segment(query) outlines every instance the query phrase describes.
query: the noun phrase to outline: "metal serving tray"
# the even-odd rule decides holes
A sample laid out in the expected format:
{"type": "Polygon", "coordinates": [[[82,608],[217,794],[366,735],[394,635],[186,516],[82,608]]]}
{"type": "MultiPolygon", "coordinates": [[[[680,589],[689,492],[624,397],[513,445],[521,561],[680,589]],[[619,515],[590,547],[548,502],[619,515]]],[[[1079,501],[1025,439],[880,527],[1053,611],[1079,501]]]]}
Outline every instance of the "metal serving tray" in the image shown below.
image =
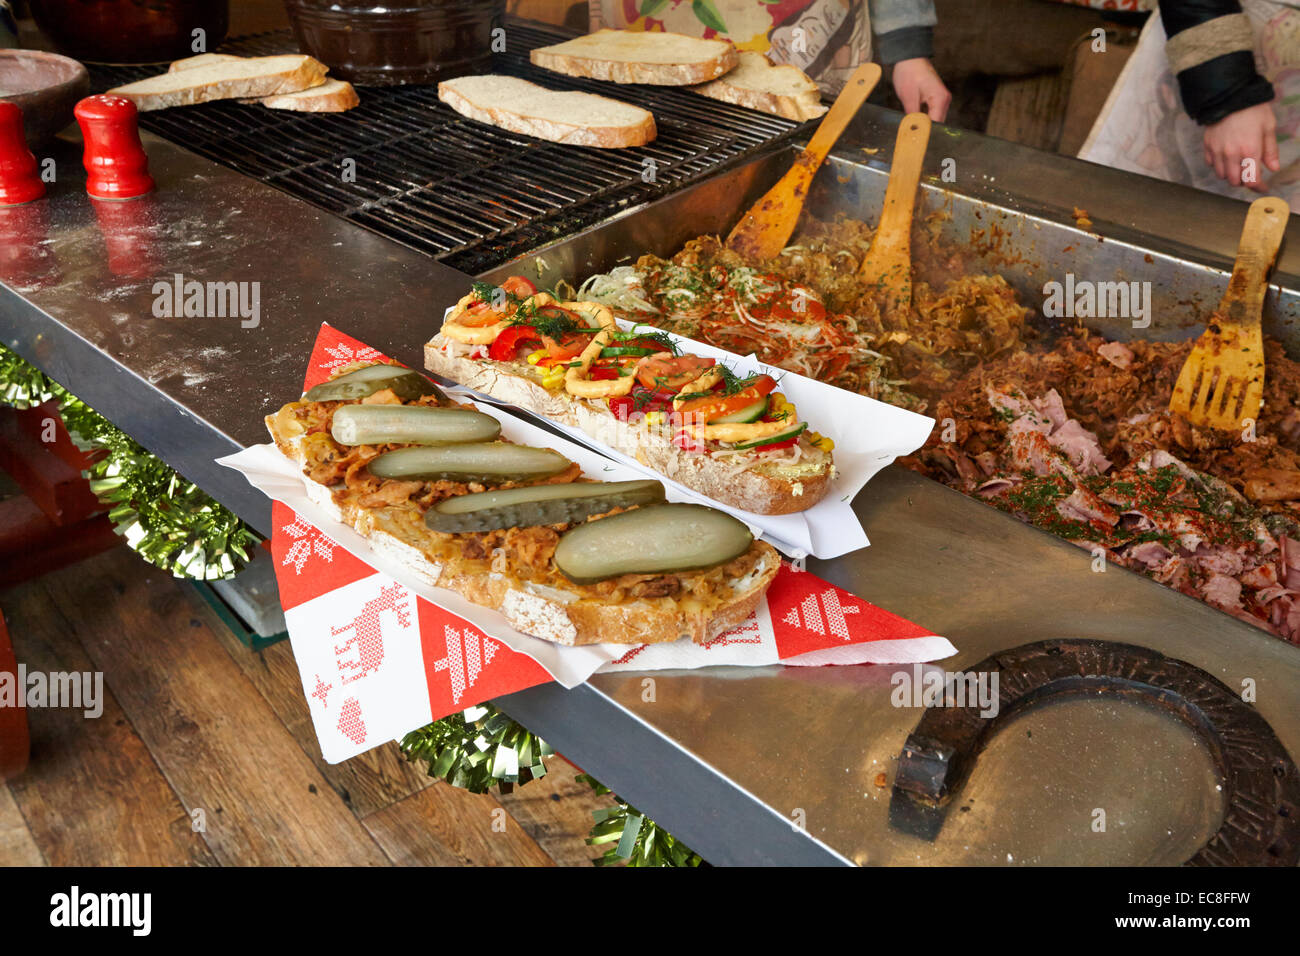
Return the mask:
{"type": "MultiPolygon", "coordinates": [[[[1215,761],[1230,731],[1198,737],[1187,718],[1149,693],[1056,694],[1019,714],[979,741],[984,749],[945,813],[908,799],[908,791],[938,791],[933,774],[961,777],[942,738],[926,753],[924,731],[913,738],[919,712],[890,705],[896,667],[753,671],[731,669],[675,674],[653,703],[641,703],[639,677],[597,677],[591,682],[667,737],[693,740],[695,754],[733,779],[750,778],[757,794],[793,820],[806,811],[810,832],[858,863],[1178,863],[1224,828],[1197,861],[1228,862],[1221,845],[1228,836],[1248,842],[1215,761]],[[1096,831],[1097,810],[1106,811],[1107,830],[1096,831]]],[[[854,501],[874,546],[836,561],[810,563],[810,570],[951,637],[963,653],[940,667],[958,671],[1019,644],[1058,642],[1007,661],[1003,679],[1037,680],[1052,655],[1105,655],[1114,674],[1156,670],[1168,684],[1185,661],[1223,681],[1224,724],[1264,715],[1291,754],[1299,754],[1300,650],[1122,568],[1094,573],[1089,554],[913,473],[891,467],[854,501]],[[1256,673],[1291,704],[1245,708],[1239,699],[1243,681],[1256,673]]],[[[1150,327],[1123,316],[1088,321],[1110,337],[1180,339],[1196,334],[1226,285],[1246,206],[1238,202],[937,127],[929,152],[921,207],[942,213],[939,236],[970,250],[969,271],[999,271],[1037,309],[1049,281],[1150,282],[1150,327]],[[946,164],[957,169],[955,184],[938,180],[946,164]],[[1075,211],[1085,209],[1094,225],[1078,228],[1075,211]]],[[[788,168],[794,149],[774,153],[488,272],[490,281],[521,273],[548,285],[562,278],[574,283],[650,251],[666,257],[699,233],[726,233],[744,209],[788,168]]],[[[809,215],[876,220],[884,195],[897,115],[870,110],[856,137],[880,146],[839,148],[819,175],[808,202],[809,215]]],[[[1266,328],[1300,356],[1300,233],[1294,221],[1266,303],[1266,328]]],[[[1265,754],[1268,731],[1255,728],[1246,762],[1285,763],[1294,802],[1297,776],[1284,748],[1265,754]]],[[[1294,823],[1274,848],[1296,849],[1294,823]]]]}

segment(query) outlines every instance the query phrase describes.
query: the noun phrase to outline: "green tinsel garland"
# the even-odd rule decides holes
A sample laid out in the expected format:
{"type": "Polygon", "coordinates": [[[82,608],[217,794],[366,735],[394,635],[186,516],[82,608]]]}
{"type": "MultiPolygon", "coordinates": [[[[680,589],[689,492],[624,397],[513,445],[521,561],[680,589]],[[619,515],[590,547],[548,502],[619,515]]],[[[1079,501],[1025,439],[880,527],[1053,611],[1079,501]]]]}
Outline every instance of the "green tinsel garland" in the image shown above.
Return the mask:
{"type": "Polygon", "coordinates": [[[57,390],[61,391],[60,387],[41,372],[5,346],[0,343],[0,403],[22,410],[44,403],[54,397],[57,390]]]}
{"type": "Polygon", "coordinates": [[[545,742],[490,705],[482,705],[454,714],[407,734],[400,743],[401,750],[409,761],[422,760],[428,764],[428,774],[474,793],[485,793],[495,784],[504,793],[510,793],[516,783],[521,785],[547,774],[544,758],[555,753],[545,742]]]}
{"type": "Polygon", "coordinates": [[[248,549],[258,538],[243,522],[81,401],[5,346],[0,345],[0,403],[23,409],[55,399],[67,429],[82,450],[100,453],[87,475],[93,492],[110,508],[109,516],[118,534],[148,562],[181,578],[212,580],[231,577],[249,561],[248,549]]]}
{"type": "MultiPolygon", "coordinates": [[[[587,845],[598,846],[614,843],[600,858],[593,861],[597,866],[616,865],[625,861],[628,867],[699,867],[703,861],[701,857],[667,831],[658,825],[613,793],[617,806],[592,812],[597,821],[586,841],[587,845]]],[[[577,779],[588,784],[599,795],[610,795],[612,791],[587,774],[579,774],[577,779]]]]}
{"type": "MultiPolygon", "coordinates": [[[[494,784],[503,793],[547,774],[544,758],[555,755],[553,750],[543,741],[488,703],[449,716],[406,735],[399,745],[407,760],[427,762],[429,775],[475,793],[486,793],[494,784]]],[[[702,858],[615,795],[617,806],[592,813],[597,821],[586,842],[593,846],[616,843],[594,862],[600,867],[625,862],[629,866],[700,866],[702,858]]],[[[584,773],[577,777],[603,796],[612,792],[584,773]]]]}

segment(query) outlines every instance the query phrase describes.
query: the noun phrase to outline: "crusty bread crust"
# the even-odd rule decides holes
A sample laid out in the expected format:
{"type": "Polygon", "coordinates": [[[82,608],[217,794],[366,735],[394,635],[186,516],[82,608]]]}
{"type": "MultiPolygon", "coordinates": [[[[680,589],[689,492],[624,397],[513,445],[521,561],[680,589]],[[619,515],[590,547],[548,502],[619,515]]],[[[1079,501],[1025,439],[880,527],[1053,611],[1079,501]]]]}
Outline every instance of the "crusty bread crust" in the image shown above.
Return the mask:
{"type": "Polygon", "coordinates": [[[580,430],[613,447],[659,473],[720,502],[759,514],[775,515],[795,513],[812,507],[829,493],[831,477],[830,464],[818,474],[795,481],[763,474],[751,469],[739,472],[708,455],[685,454],[660,431],[632,426],[618,420],[602,402],[592,403],[550,390],[491,361],[453,357],[442,350],[440,336],[425,346],[425,368],[470,388],[580,430]]]}
{"type": "MultiPolygon", "coordinates": [[[[637,122],[624,125],[600,125],[579,121],[580,113],[574,112],[575,122],[569,123],[530,114],[528,102],[513,103],[508,107],[475,100],[465,94],[456,79],[439,82],[438,98],[461,114],[477,121],[518,133],[561,144],[602,148],[622,148],[645,145],[656,138],[657,130],[653,114],[637,107],[590,94],[572,92],[565,94],[574,99],[581,97],[594,104],[601,100],[608,103],[615,102],[640,115],[637,122]]],[[[537,92],[543,95],[557,92],[536,85],[537,92]]]]}
{"type": "MultiPolygon", "coordinates": [[[[302,476],[308,497],[331,516],[364,535],[376,551],[399,560],[429,585],[452,589],[471,602],[500,611],[517,630],[561,645],[666,643],[684,638],[703,644],[743,622],[753,612],[779,570],[780,557],[768,543],[756,540],[752,546],[760,550],[759,561],[750,579],[733,582],[733,597],[708,609],[689,611],[670,599],[636,600],[611,605],[591,598],[568,602],[529,589],[528,585],[507,573],[468,572],[432,558],[403,526],[386,520],[383,511],[340,508],[329,488],[302,476]]],[[[279,452],[301,467],[300,436],[285,435],[273,414],[264,420],[279,452]]]]}
{"type": "Polygon", "coordinates": [[[645,33],[629,34],[625,31],[601,30],[588,36],[531,51],[529,60],[536,66],[566,75],[590,78],[622,84],[673,85],[692,85],[715,79],[734,68],[738,62],[736,49],[730,42],[723,40],[708,41],[691,38],[694,45],[711,50],[711,55],[692,62],[670,63],[601,58],[599,40],[607,34],[616,34],[609,39],[620,41],[630,39],[634,42],[653,43],[672,35],[660,33],[645,33]]]}

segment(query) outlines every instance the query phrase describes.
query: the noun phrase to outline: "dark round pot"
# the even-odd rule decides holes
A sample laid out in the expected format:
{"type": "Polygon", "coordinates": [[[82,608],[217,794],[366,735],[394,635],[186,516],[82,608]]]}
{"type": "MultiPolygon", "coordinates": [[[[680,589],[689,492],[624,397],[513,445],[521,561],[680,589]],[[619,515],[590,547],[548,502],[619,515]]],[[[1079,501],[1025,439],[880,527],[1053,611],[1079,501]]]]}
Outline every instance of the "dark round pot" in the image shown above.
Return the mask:
{"type": "Polygon", "coordinates": [[[394,0],[390,3],[368,0],[285,0],[286,10],[302,50],[326,64],[332,75],[358,84],[378,86],[425,83],[481,71],[490,64],[495,29],[503,27],[506,0],[394,0]]]}
{"type": "Polygon", "coordinates": [[[39,29],[59,51],[81,60],[103,63],[144,63],[165,62],[216,49],[228,32],[229,0],[29,0],[32,15],[39,29]]]}
{"type": "Polygon", "coordinates": [[[90,92],[89,77],[85,67],[73,59],[49,52],[26,50],[0,50],[0,98],[13,102],[22,109],[25,135],[29,146],[35,147],[43,144],[72,122],[75,104],[90,92]]]}

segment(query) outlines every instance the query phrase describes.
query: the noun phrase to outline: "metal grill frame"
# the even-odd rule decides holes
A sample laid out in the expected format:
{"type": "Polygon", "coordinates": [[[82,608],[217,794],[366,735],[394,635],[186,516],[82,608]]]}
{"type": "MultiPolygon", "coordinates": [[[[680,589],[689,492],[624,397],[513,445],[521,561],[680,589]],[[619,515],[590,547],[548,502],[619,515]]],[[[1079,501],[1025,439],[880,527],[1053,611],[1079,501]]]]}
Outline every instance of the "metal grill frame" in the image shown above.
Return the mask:
{"type": "MultiPolygon", "coordinates": [[[[703,97],[682,88],[609,84],[557,74],[530,65],[529,50],[570,38],[573,34],[560,28],[512,18],[507,21],[507,52],[495,55],[492,70],[560,89],[591,92],[639,105],[655,114],[658,138],[643,147],[609,150],[544,142],[469,120],[438,101],[436,85],[360,88],[361,105],[343,114],[315,114],[271,110],[230,100],[141,114],[141,126],[188,149],[473,275],[796,138],[805,125],[703,97]],[[355,182],[345,179],[346,160],[354,161],[355,182]]],[[[232,39],[220,51],[242,55],[264,55],[295,51],[298,45],[287,30],[232,39]]],[[[100,90],[156,74],[158,66],[91,66],[92,84],[100,90]]]]}

